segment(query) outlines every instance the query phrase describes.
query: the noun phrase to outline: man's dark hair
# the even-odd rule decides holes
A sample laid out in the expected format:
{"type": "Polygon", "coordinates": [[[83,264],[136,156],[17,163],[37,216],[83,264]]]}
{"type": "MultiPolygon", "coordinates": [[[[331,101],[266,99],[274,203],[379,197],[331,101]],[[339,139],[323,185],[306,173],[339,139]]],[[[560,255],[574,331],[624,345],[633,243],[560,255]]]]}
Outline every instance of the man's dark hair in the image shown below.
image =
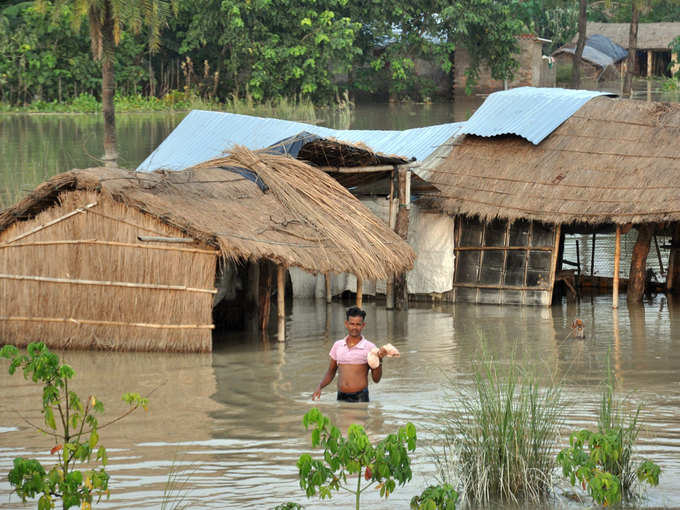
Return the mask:
{"type": "Polygon", "coordinates": [[[356,306],[354,306],[347,309],[346,314],[346,318],[348,321],[350,317],[356,317],[360,316],[362,319],[362,321],[364,321],[366,316],[366,312],[360,308],[356,306]]]}

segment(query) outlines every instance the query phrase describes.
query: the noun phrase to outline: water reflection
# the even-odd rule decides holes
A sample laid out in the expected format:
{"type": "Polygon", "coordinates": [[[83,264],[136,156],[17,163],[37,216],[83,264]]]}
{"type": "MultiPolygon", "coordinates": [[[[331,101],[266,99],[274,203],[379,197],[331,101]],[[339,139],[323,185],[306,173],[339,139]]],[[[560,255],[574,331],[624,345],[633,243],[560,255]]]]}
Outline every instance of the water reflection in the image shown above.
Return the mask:
{"type": "MultiPolygon", "coordinates": [[[[79,391],[92,388],[113,415],[125,408],[118,400],[124,390],[154,391],[149,412],[137,414],[101,432],[102,442],[110,448],[113,496],[102,508],[160,507],[166,483],[173,469],[188,480],[187,502],[199,508],[270,508],[284,501],[297,501],[309,508],[336,508],[351,505],[351,496],[340,494],[328,502],[306,501],[298,485],[295,463],[301,452],[312,452],[310,434],[302,427],[301,416],[315,404],[345,433],[350,423],[362,423],[370,437],[378,440],[411,420],[418,427],[419,441],[413,464],[414,480],[384,502],[369,490],[363,498],[367,507],[380,509],[407,508],[409,499],[431,482],[435,470],[427,450],[437,446],[436,425],[449,405],[447,401],[470,387],[473,365],[487,353],[504,367],[513,359],[535,370],[539,377],[560,379],[569,401],[562,443],[566,444],[569,430],[594,426],[609,351],[620,394],[629,396],[631,404],[645,402],[641,419],[646,428],[640,439],[640,452],[659,462],[664,470],[660,486],[650,491],[644,506],[680,506],[680,383],[678,339],[680,312],[677,302],[660,297],[643,305],[612,310],[610,296],[595,296],[574,304],[564,304],[550,308],[459,305],[417,305],[406,312],[388,311],[372,302],[365,303],[368,312],[365,336],[378,344],[390,342],[401,351],[402,357],[385,360],[383,381],[370,385],[371,403],[355,405],[335,401],[335,382],[325,388],[320,401],[312,404],[310,396],[328,365],[328,353],[334,341],[344,335],[342,302],[327,307],[323,301],[294,301],[287,319],[287,342],[265,341],[245,333],[230,332],[215,338],[215,352],[207,355],[174,355],[129,353],[71,352],[65,355],[76,371],[79,391]],[[568,336],[575,316],[586,322],[586,340],[576,340],[568,336]]],[[[0,473],[6,473],[16,455],[37,455],[46,461],[51,443],[28,429],[12,410],[18,408],[28,419],[39,421],[37,389],[19,377],[10,377],[0,369],[0,383],[6,395],[0,402],[0,473]]],[[[10,490],[4,475],[0,479],[0,506],[6,507],[10,490]]],[[[8,508],[30,508],[35,505],[20,505],[14,497],[8,508]]],[[[569,506],[558,499],[553,508],[569,506]]]]}

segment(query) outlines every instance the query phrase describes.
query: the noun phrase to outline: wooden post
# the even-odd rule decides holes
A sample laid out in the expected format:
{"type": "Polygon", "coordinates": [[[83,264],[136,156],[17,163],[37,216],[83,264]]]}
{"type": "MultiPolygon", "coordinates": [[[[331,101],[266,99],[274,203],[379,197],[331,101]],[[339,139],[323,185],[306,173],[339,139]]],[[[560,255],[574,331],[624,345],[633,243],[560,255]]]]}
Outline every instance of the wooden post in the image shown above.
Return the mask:
{"type": "Polygon", "coordinates": [[[360,308],[362,308],[363,298],[363,280],[359,277],[357,275],[356,280],[356,306],[360,308]]]}
{"type": "Polygon", "coordinates": [[[259,327],[260,331],[266,331],[268,326],[271,303],[271,292],[273,285],[273,272],[271,268],[272,263],[266,259],[262,259],[259,263],[259,275],[258,298],[258,311],[259,327]]]}
{"type": "Polygon", "coordinates": [[[248,327],[253,329],[250,331],[256,331],[259,327],[259,288],[260,266],[258,261],[254,260],[248,260],[248,276],[246,292],[246,311],[248,327]]]}
{"type": "Polygon", "coordinates": [[[618,308],[619,281],[620,259],[621,230],[620,225],[616,225],[615,255],[614,265],[613,286],[613,303],[612,305],[614,309],[618,308]]]}
{"type": "Polygon", "coordinates": [[[327,304],[331,304],[332,302],[332,295],[331,278],[330,273],[326,273],[324,274],[325,286],[325,299],[327,304]]]}
{"type": "Polygon", "coordinates": [[[680,223],[675,223],[672,225],[671,246],[669,256],[669,260],[666,279],[667,290],[677,293],[680,292],[680,223]]]}
{"type": "MultiPolygon", "coordinates": [[[[389,229],[394,229],[395,227],[393,220],[394,212],[394,190],[395,170],[393,169],[390,175],[390,185],[389,202],[388,223],[389,229]]],[[[394,309],[394,276],[388,276],[386,283],[386,309],[394,309]]]]}
{"type": "MultiPolygon", "coordinates": [[[[410,168],[402,166],[398,168],[399,192],[399,206],[395,230],[398,235],[406,241],[408,237],[409,216],[410,202],[410,168]]],[[[406,273],[395,276],[394,284],[395,308],[404,310],[408,308],[408,292],[406,280],[406,273]]]]}
{"type": "Polygon", "coordinates": [[[591,256],[591,269],[590,273],[592,278],[594,275],[594,267],[595,253],[596,237],[596,233],[593,233],[592,237],[591,256]]]}
{"type": "Polygon", "coordinates": [[[650,224],[642,224],[637,227],[638,233],[638,237],[633,249],[629,274],[629,280],[627,292],[627,301],[632,303],[641,302],[645,291],[646,276],[646,261],[649,253],[651,240],[654,230],[654,226],[650,224]]]}
{"type": "Polygon", "coordinates": [[[286,268],[282,265],[278,265],[277,272],[277,301],[278,323],[278,342],[285,342],[285,278],[286,268]]]}
{"type": "MultiPolygon", "coordinates": [[[[551,273],[550,278],[551,283],[549,293],[548,306],[552,304],[554,289],[560,254],[560,249],[563,244],[563,237],[560,224],[555,226],[555,234],[552,253],[551,256],[551,264],[550,269],[551,273]]],[[[526,282],[526,275],[525,280],[526,282]]]]}
{"type": "Polygon", "coordinates": [[[653,54],[652,50],[647,50],[647,78],[652,77],[653,71],[652,66],[653,68],[653,54]]]}

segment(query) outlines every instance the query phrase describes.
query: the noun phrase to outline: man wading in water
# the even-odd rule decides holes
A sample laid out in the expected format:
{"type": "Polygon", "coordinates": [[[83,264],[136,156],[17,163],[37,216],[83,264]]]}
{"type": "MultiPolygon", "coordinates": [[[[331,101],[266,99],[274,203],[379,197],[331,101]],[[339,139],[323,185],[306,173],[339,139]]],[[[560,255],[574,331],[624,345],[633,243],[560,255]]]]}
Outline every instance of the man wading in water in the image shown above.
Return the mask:
{"type": "Polygon", "coordinates": [[[347,310],[345,326],[349,334],[344,338],[335,342],[329,354],[331,358],[328,369],[312,396],[313,400],[320,398],[321,390],[333,380],[339,367],[339,373],[337,399],[349,402],[369,402],[368,381],[368,371],[371,370],[371,376],[374,382],[378,383],[382,376],[382,359],[386,354],[385,348],[381,348],[377,354],[380,362],[376,368],[370,369],[367,361],[367,357],[371,350],[376,348],[375,344],[365,339],[361,333],[365,325],[366,312],[357,307],[352,307],[347,310]]]}

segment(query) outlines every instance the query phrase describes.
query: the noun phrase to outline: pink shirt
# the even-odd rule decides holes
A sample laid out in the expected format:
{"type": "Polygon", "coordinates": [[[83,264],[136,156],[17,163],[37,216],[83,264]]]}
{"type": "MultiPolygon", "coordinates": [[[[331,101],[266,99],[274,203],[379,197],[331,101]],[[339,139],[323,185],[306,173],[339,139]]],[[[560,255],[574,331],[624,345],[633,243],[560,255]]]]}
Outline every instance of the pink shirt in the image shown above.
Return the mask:
{"type": "Polygon", "coordinates": [[[347,345],[348,335],[346,337],[335,342],[332,347],[329,354],[331,358],[337,362],[337,364],[367,364],[367,355],[376,345],[369,341],[362,336],[361,340],[350,349],[347,345]]]}

